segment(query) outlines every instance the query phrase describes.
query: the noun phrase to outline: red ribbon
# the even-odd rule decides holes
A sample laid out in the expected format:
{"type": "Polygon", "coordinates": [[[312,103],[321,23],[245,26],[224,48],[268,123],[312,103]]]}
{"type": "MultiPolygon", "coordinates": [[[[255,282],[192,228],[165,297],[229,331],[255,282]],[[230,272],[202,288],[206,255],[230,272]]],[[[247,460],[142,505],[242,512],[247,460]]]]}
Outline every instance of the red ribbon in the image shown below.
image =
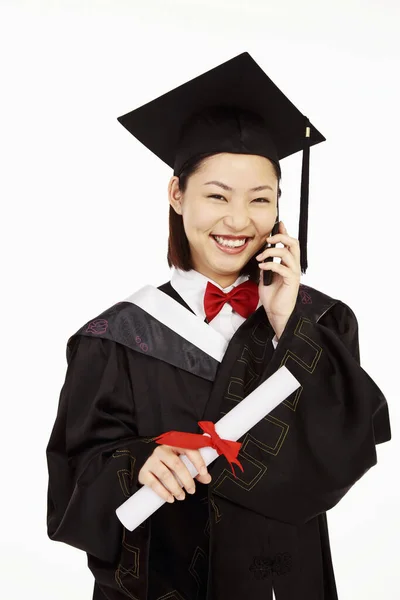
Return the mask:
{"type": "Polygon", "coordinates": [[[237,478],[232,464],[237,464],[243,473],[244,470],[237,457],[242,444],[237,442],[220,438],[215,429],[214,423],[210,421],[199,421],[198,424],[203,431],[211,437],[200,434],[196,434],[176,431],[167,432],[157,437],[154,441],[159,444],[163,444],[173,446],[184,449],[198,449],[204,447],[211,447],[215,449],[219,455],[224,455],[230,464],[233,475],[237,478]]]}

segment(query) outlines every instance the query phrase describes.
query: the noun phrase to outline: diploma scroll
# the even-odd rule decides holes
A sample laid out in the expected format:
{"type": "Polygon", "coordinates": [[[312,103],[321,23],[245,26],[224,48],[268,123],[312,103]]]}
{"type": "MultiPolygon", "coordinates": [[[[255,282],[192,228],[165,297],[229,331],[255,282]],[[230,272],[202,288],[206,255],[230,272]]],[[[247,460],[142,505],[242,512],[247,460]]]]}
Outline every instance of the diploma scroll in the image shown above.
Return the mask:
{"type": "MultiPolygon", "coordinates": [[[[221,438],[236,441],[245,434],[301,385],[285,366],[282,366],[272,375],[239,403],[234,408],[215,424],[216,431],[221,438]]],[[[166,502],[148,486],[144,486],[116,509],[117,516],[126,529],[133,531],[166,502]]],[[[199,450],[207,466],[213,462],[219,456],[216,450],[210,447],[206,447],[199,450]]],[[[185,455],[180,455],[181,459],[187,467],[192,477],[198,474],[197,470],[185,455]]]]}

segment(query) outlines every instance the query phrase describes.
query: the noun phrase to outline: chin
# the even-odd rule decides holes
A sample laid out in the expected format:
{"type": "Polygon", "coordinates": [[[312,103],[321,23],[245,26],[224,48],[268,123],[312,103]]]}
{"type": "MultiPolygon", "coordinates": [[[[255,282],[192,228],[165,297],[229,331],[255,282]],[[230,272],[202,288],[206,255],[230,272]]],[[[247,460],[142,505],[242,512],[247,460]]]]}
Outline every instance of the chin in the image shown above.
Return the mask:
{"type": "Polygon", "coordinates": [[[215,271],[225,275],[230,274],[239,273],[243,269],[250,259],[251,257],[243,262],[243,260],[235,262],[236,261],[228,261],[218,262],[211,261],[209,264],[215,271]]]}

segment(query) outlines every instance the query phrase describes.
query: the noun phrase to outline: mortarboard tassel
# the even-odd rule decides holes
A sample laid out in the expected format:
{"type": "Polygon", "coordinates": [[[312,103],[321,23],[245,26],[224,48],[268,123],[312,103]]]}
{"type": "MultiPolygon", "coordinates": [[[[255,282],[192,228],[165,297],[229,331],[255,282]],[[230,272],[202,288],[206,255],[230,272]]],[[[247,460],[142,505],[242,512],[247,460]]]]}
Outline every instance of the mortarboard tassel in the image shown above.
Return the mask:
{"type": "Polygon", "coordinates": [[[306,116],[305,121],[305,134],[303,148],[301,187],[299,225],[299,231],[298,236],[300,248],[300,260],[302,273],[306,273],[308,267],[307,254],[307,241],[308,219],[309,182],[309,169],[310,147],[310,121],[306,116]]]}

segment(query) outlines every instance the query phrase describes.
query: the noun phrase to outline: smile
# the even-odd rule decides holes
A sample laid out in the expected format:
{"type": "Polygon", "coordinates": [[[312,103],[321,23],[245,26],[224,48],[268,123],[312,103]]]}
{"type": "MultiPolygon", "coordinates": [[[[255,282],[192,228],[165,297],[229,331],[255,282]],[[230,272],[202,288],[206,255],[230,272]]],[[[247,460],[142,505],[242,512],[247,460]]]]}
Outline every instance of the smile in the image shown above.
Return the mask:
{"type": "Polygon", "coordinates": [[[214,240],[217,247],[226,253],[232,254],[236,254],[241,252],[247,247],[248,243],[251,238],[246,238],[246,237],[234,239],[222,236],[212,235],[211,236],[214,240]]]}

